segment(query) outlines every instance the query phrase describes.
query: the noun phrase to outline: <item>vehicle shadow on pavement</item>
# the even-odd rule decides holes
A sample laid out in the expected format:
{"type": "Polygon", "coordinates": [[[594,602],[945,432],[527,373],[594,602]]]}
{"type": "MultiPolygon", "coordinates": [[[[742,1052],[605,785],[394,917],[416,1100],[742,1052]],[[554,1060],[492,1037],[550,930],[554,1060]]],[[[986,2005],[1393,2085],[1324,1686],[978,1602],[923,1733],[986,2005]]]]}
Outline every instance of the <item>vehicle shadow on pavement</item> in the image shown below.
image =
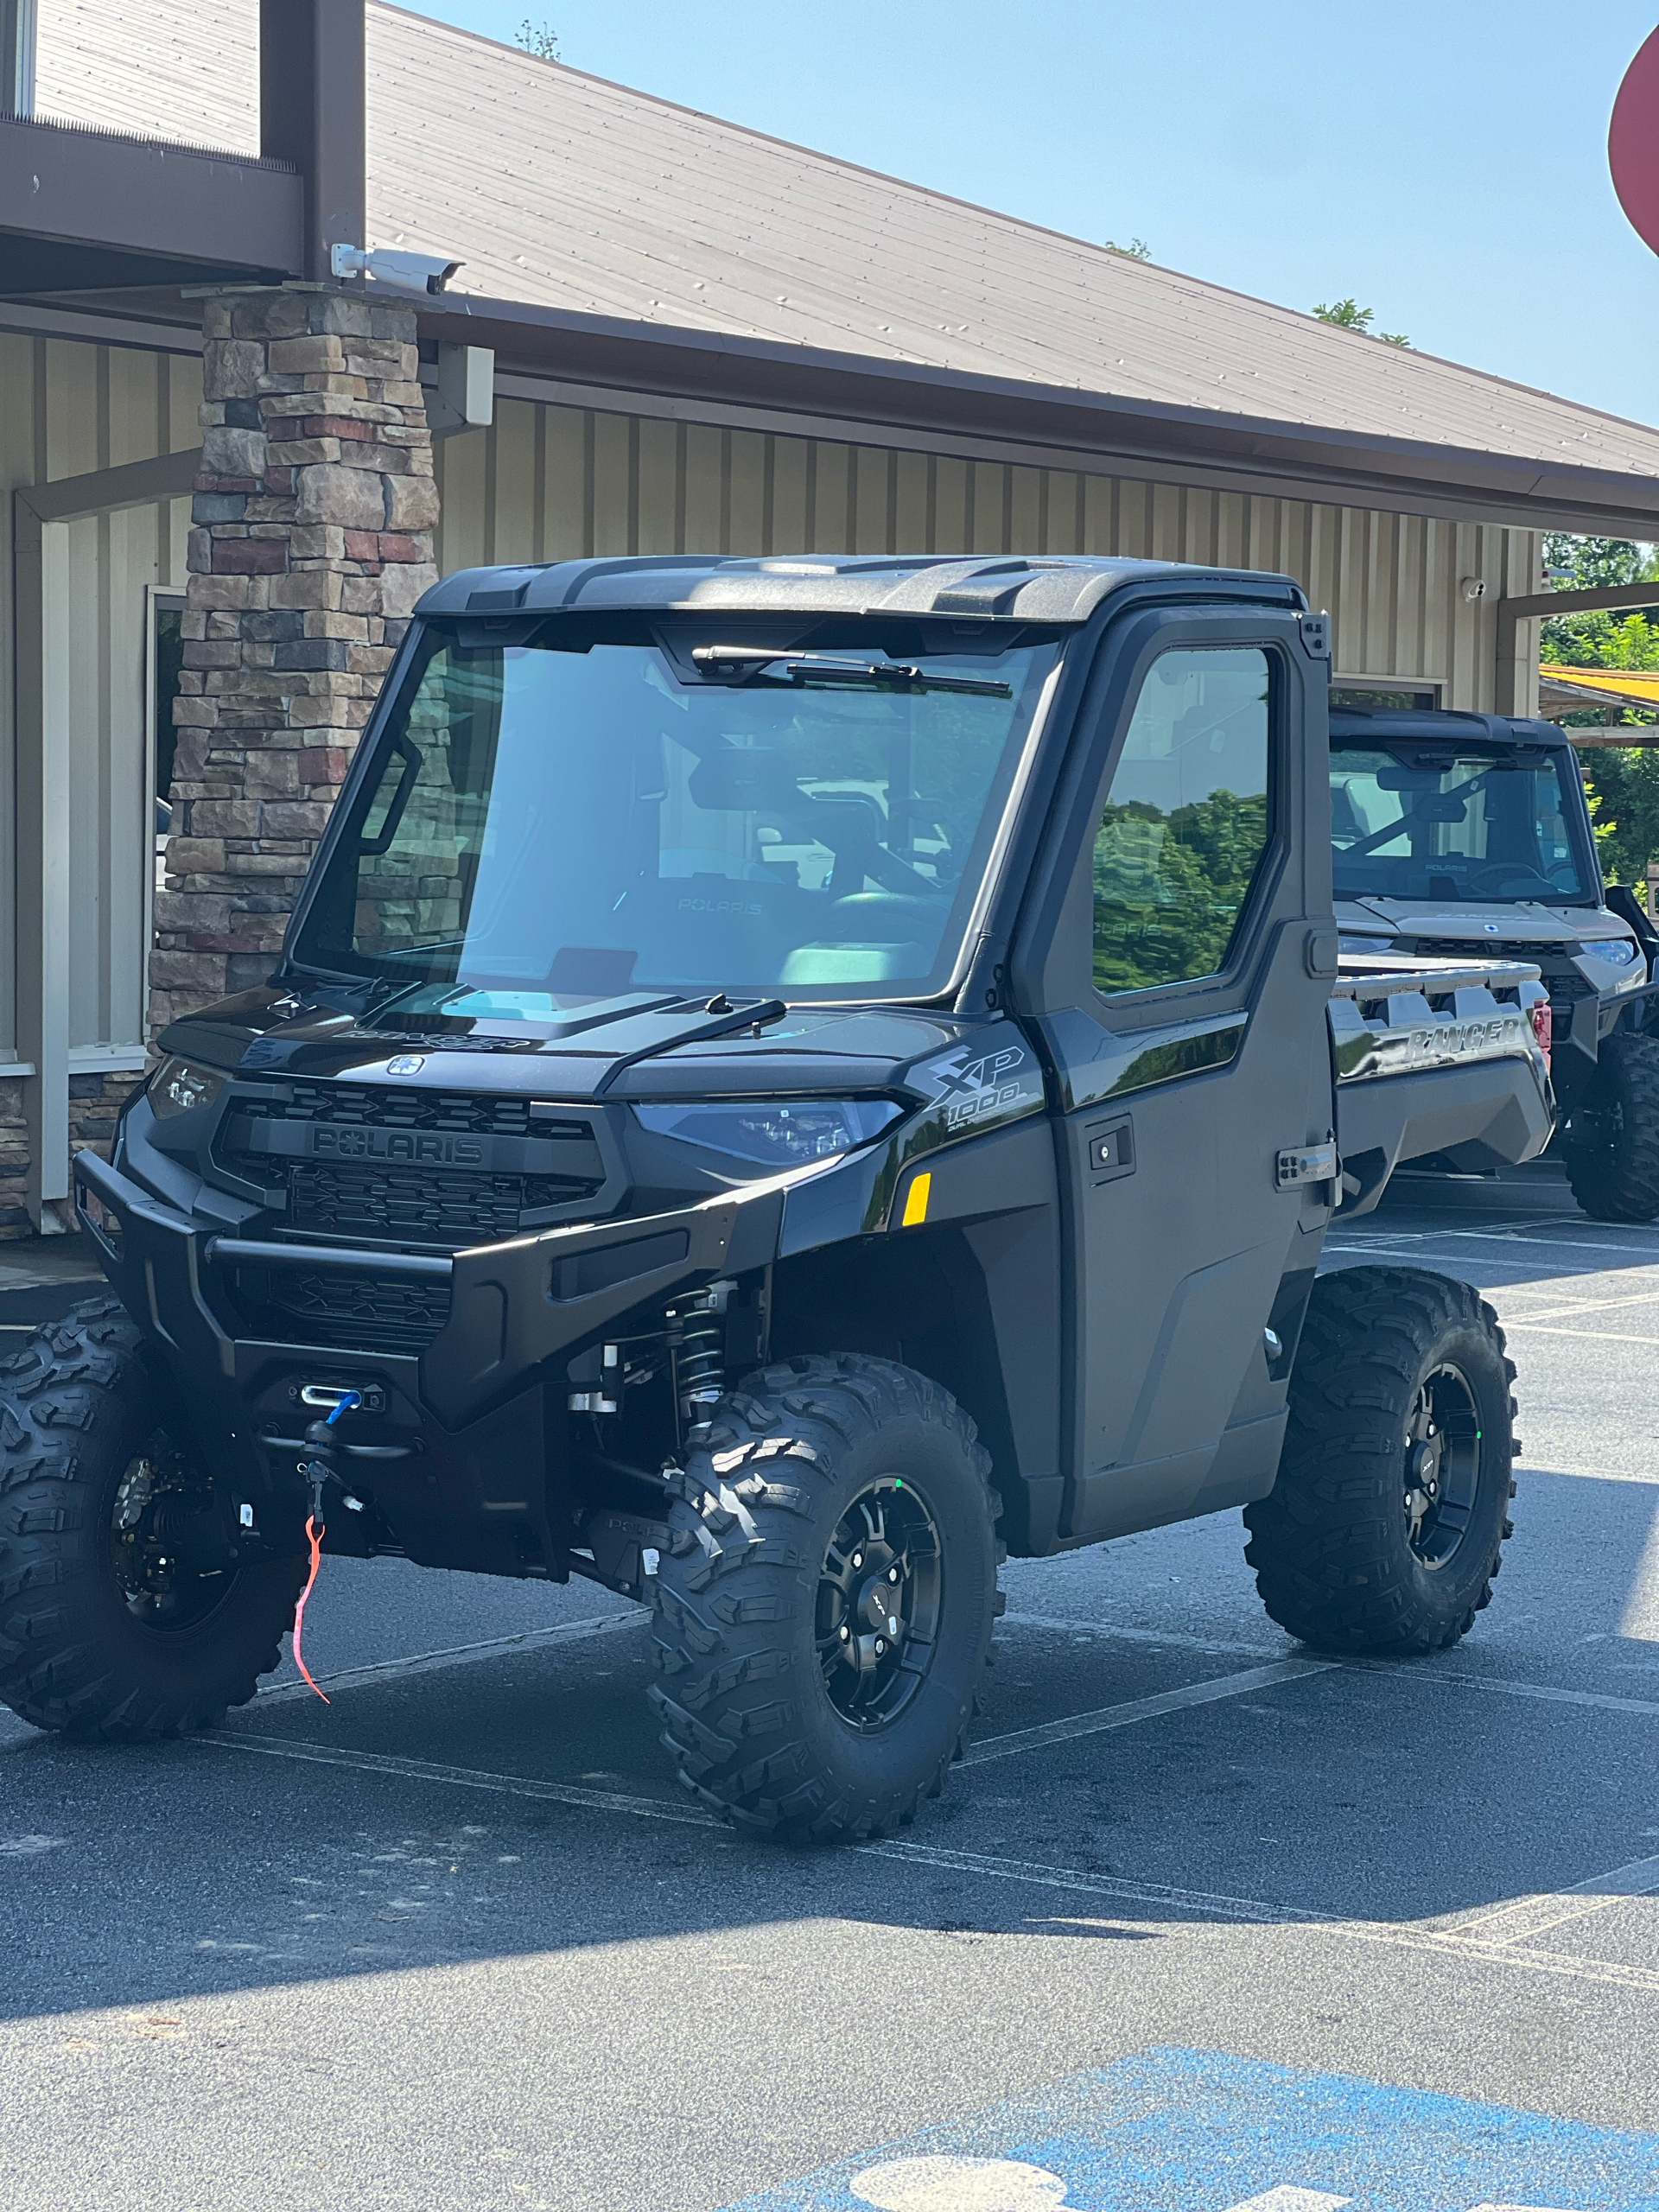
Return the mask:
{"type": "Polygon", "coordinates": [[[0,2015],[172,2002],[215,1992],[698,1935],[721,1941],[824,1915],[972,1944],[1042,1935],[1125,1947],[1184,1938],[1203,1927],[1341,1921],[1429,1946],[1535,1947],[1557,1923],[1537,1901],[1616,1870],[1584,1911],[1563,1905],[1565,1938],[1659,1990],[1659,1956],[1621,1901],[1659,1886],[1659,1843],[1641,1841],[1631,1808],[1651,1806],[1650,1731],[1658,1713],[1503,1694],[1460,1660],[1310,1669],[1264,1685],[1250,1662],[1021,1628],[1005,1640],[1008,1686],[944,1796],[893,1840],[830,1852],[789,1849],[735,1835],[672,1785],[644,1701],[650,1646],[637,1622],[585,1642],[339,1692],[334,1706],[263,1700],[209,1739],[123,1749],[17,1735],[0,1742],[0,1887],[10,1925],[0,2015]],[[1169,1709],[1004,1751],[1036,1726],[1118,1712],[1149,1697],[1169,1709]]]}

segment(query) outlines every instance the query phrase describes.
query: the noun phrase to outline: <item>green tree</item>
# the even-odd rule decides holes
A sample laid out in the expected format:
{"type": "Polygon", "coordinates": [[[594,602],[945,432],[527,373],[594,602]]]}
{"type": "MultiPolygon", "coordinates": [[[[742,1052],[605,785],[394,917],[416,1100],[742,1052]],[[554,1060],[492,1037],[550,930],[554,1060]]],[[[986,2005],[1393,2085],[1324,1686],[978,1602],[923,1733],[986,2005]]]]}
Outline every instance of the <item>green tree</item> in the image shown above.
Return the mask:
{"type": "Polygon", "coordinates": [[[1376,338],[1381,343],[1409,350],[1410,341],[1405,334],[1373,332],[1370,327],[1375,318],[1375,310],[1370,308],[1360,308],[1354,297],[1350,296],[1336,302],[1315,306],[1311,311],[1316,318],[1333,326],[1376,338]]]}
{"type": "Polygon", "coordinates": [[[1106,249],[1122,257],[1145,262],[1151,259],[1150,247],[1145,240],[1135,235],[1127,245],[1108,238],[1103,243],[1106,249]]]}
{"type": "Polygon", "coordinates": [[[1145,802],[1109,803],[1103,809],[1094,849],[1094,980],[1103,994],[1137,988],[1217,972],[1222,965],[1268,834],[1267,798],[1260,794],[1240,796],[1223,788],[1166,816],[1145,802]]]}
{"type": "Polygon", "coordinates": [[[515,44],[523,50],[545,61],[557,62],[560,58],[557,35],[544,22],[538,27],[526,18],[522,21],[514,40],[515,44]]]}
{"type": "MultiPolygon", "coordinates": [[[[1600,865],[1606,882],[1644,887],[1646,868],[1659,851],[1659,748],[1596,747],[1586,758],[1587,791],[1600,865]]],[[[1659,607],[1650,609],[1599,610],[1547,619],[1541,626],[1540,661],[1545,665],[1638,671],[1659,671],[1659,607]]],[[[1592,589],[1659,579],[1659,548],[1635,541],[1547,533],[1544,556],[1553,578],[1562,590],[1592,589]]],[[[1567,728],[1595,726],[1605,721],[1605,709],[1592,707],[1564,718],[1567,728]]],[[[1656,718],[1649,710],[1630,709],[1626,719],[1649,725],[1656,718]]]]}
{"type": "Polygon", "coordinates": [[[1553,578],[1565,589],[1580,589],[1623,585],[1659,577],[1659,547],[1627,540],[1548,532],[1544,538],[1545,560],[1553,578]]]}
{"type": "Polygon", "coordinates": [[[1592,771],[1588,788],[1599,859],[1605,882],[1627,884],[1643,891],[1647,867],[1659,851],[1659,747],[1598,747],[1587,764],[1592,771]]]}

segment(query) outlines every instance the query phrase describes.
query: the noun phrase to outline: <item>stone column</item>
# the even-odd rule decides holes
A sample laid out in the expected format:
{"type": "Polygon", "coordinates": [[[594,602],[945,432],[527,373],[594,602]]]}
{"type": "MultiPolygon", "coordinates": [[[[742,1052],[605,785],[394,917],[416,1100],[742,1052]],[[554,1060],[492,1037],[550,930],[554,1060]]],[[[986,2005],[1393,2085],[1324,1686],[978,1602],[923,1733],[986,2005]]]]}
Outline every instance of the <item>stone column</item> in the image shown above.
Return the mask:
{"type": "Polygon", "coordinates": [[[157,897],[150,975],[154,1027],[223,995],[261,984],[271,971],[301,880],[415,601],[435,579],[431,538],[439,508],[417,363],[415,308],[323,287],[288,286],[218,295],[205,302],[201,471],[195,483],[165,889],[157,897]]]}

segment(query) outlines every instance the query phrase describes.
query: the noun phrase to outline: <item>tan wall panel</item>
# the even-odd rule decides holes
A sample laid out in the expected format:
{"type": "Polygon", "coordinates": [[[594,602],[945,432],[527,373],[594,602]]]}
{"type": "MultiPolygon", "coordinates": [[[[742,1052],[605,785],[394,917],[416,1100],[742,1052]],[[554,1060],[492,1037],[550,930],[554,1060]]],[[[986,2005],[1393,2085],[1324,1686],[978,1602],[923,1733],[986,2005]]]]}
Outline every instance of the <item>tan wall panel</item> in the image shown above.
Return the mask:
{"type": "Polygon", "coordinates": [[[498,563],[528,563],[536,559],[536,487],[537,410],[531,403],[505,399],[498,402],[493,435],[492,480],[493,496],[493,529],[489,534],[489,559],[498,563]]]}
{"type": "Polygon", "coordinates": [[[814,442],[815,482],[810,550],[846,554],[851,550],[851,486],[852,448],[839,443],[814,442]]]}
{"type": "Polygon", "coordinates": [[[684,551],[718,554],[728,550],[723,541],[729,537],[729,522],[722,528],[723,491],[726,480],[722,469],[723,457],[729,446],[728,433],[705,426],[690,425],[684,430],[684,481],[683,520],[679,528],[684,551]]]}
{"type": "MultiPolygon", "coordinates": [[[[190,500],[181,498],[76,522],[68,528],[74,657],[67,672],[71,699],[69,1029],[71,1048],[139,1047],[143,1042],[143,913],[153,842],[146,740],[148,585],[183,586],[190,500]]],[[[200,443],[200,372],[193,359],[134,350],[0,334],[0,493],[190,448],[200,443]]],[[[13,818],[16,767],[13,541],[9,522],[0,539],[0,913],[13,914],[16,878],[13,818]]],[[[0,952],[0,1061],[15,1052],[14,931],[8,926],[0,952]]]]}
{"type": "Polygon", "coordinates": [[[772,440],[772,550],[779,554],[807,550],[807,502],[809,447],[805,441],[781,437],[772,440]]]}
{"type": "Polygon", "coordinates": [[[607,413],[591,416],[593,451],[591,506],[592,520],[592,550],[599,556],[626,555],[631,537],[637,531],[637,517],[631,510],[630,456],[632,445],[629,419],[607,413]]]}
{"type": "Polygon", "coordinates": [[[934,462],[936,492],[933,545],[927,550],[941,553],[962,553],[969,549],[969,531],[968,500],[970,464],[955,456],[938,456],[934,462]]]}
{"type": "Polygon", "coordinates": [[[1496,699],[1496,599],[1535,587],[1539,541],[1534,533],[1417,517],[831,442],[503,400],[495,436],[493,510],[481,432],[446,439],[441,448],[446,508],[439,556],[447,569],[481,557],[492,513],[499,559],[566,557],[583,553],[724,551],[737,553],[1033,550],[1187,561],[1291,575],[1332,618],[1338,673],[1440,684],[1446,704],[1491,710],[1496,699]],[[1486,577],[1486,601],[1465,604],[1460,580],[1473,574],[1486,577]]]}
{"type": "Polygon", "coordinates": [[[767,448],[772,442],[764,433],[738,430],[728,433],[729,464],[728,481],[728,512],[725,527],[728,550],[762,552],[771,550],[767,537],[766,505],[767,448]]]}
{"type": "Polygon", "coordinates": [[[677,424],[648,419],[639,423],[639,489],[638,550],[642,553],[672,553],[677,550],[677,521],[683,493],[680,465],[681,431],[677,424]]]}
{"type": "Polygon", "coordinates": [[[895,456],[895,501],[894,531],[896,546],[932,551],[933,524],[930,492],[931,456],[901,452],[895,456]]]}

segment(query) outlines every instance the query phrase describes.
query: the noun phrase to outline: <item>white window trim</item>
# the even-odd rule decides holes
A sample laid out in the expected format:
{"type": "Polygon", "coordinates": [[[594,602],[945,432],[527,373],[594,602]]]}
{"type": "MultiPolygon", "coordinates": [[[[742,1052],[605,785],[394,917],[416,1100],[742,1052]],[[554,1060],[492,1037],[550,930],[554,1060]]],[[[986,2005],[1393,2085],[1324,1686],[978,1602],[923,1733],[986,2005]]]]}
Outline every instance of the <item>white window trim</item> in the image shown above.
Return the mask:
{"type": "Polygon", "coordinates": [[[1372,691],[1411,690],[1433,691],[1436,696],[1436,709],[1444,709],[1447,684],[1443,677],[1420,675],[1333,672],[1330,679],[1331,689],[1363,690],[1372,691]]]}
{"type": "MultiPolygon", "coordinates": [[[[181,585],[149,583],[145,588],[144,665],[144,766],[146,863],[143,876],[143,906],[141,936],[143,965],[140,995],[141,1034],[147,1037],[149,1030],[149,957],[155,944],[155,899],[156,874],[154,836],[156,782],[158,752],[158,733],[156,721],[156,618],[161,604],[186,605],[186,592],[181,585]]],[[[137,1052],[136,1060],[123,1059],[119,1065],[142,1068],[146,1060],[143,1046],[86,1048],[99,1052],[137,1052]]],[[[75,1056],[72,1052],[71,1063],[73,1072],[75,1056]]]]}

